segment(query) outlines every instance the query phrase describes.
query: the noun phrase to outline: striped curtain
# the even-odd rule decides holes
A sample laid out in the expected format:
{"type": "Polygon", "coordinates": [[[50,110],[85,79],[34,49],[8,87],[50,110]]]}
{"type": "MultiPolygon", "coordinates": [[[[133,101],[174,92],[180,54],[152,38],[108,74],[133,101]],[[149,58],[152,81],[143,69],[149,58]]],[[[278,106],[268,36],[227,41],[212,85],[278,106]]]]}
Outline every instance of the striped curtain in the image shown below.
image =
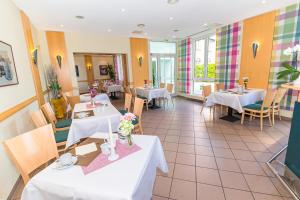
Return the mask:
{"type": "Polygon", "coordinates": [[[216,82],[220,83],[224,83],[226,89],[233,88],[237,86],[239,78],[239,74],[241,49],[242,23],[238,22],[233,24],[225,26],[216,30],[217,41],[216,52],[216,82]]]}
{"type": "MultiPolygon", "coordinates": [[[[277,80],[277,73],[283,69],[281,66],[282,62],[289,62],[292,64],[293,59],[292,56],[288,56],[283,53],[288,47],[292,47],[299,43],[300,35],[300,18],[299,20],[300,12],[300,4],[295,4],[279,10],[278,10],[276,15],[275,22],[274,34],[273,39],[273,44],[272,57],[269,78],[269,87],[274,89],[279,87],[283,83],[285,83],[289,80],[277,80]]],[[[294,107],[294,103],[297,98],[298,92],[293,90],[289,90],[286,95],[284,99],[281,103],[281,108],[283,109],[292,111],[294,107]]],[[[298,63],[298,69],[300,64],[298,63]]]]}
{"type": "Polygon", "coordinates": [[[118,83],[119,81],[119,75],[118,77],[119,73],[118,70],[119,72],[119,64],[117,55],[114,55],[113,59],[114,61],[114,66],[115,78],[115,82],[118,83]]]}
{"type": "Polygon", "coordinates": [[[177,87],[177,92],[189,95],[191,92],[191,83],[192,85],[191,78],[191,42],[190,38],[187,38],[187,39],[177,42],[177,87]]]}

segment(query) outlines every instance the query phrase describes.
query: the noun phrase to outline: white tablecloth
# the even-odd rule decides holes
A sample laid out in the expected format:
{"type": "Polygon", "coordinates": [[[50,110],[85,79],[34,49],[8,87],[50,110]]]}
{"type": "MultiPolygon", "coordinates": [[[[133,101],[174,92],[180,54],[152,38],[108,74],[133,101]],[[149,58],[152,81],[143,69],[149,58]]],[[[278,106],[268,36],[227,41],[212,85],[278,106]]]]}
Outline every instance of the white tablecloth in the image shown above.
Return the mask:
{"type": "Polygon", "coordinates": [[[63,170],[59,170],[53,169],[55,164],[52,164],[40,172],[31,179],[25,187],[22,194],[22,200],[71,200],[69,199],[76,200],[82,199],[87,200],[150,200],[156,175],[156,167],[160,168],[163,172],[167,173],[168,169],[161,143],[157,136],[147,136],[135,135],[133,139],[136,144],[142,148],[141,150],[130,155],[107,166],[97,170],[89,174],[84,175],[80,167],[78,166],[63,170]]]}
{"type": "Polygon", "coordinates": [[[116,92],[122,92],[123,90],[123,89],[122,85],[109,85],[111,86],[107,86],[107,93],[116,92]]]}
{"type": "Polygon", "coordinates": [[[146,97],[149,101],[153,99],[161,97],[165,98],[169,96],[169,94],[166,88],[148,88],[138,87],[140,88],[136,88],[136,94],[140,96],[146,97]]]}
{"type": "Polygon", "coordinates": [[[113,132],[117,132],[120,121],[121,114],[120,113],[109,101],[108,106],[104,106],[102,105],[92,109],[87,109],[86,105],[89,103],[82,103],[76,104],[74,109],[73,111],[72,118],[74,118],[74,112],[78,112],[88,110],[93,110],[95,116],[85,118],[81,119],[73,119],[70,128],[66,145],[66,147],[68,147],[82,139],[90,136],[97,132],[108,132],[108,123],[107,119],[109,118],[111,119],[112,129],[113,132]]]}
{"type": "MultiPolygon", "coordinates": [[[[102,100],[110,101],[110,100],[107,94],[102,93],[102,94],[95,95],[97,96],[93,99],[96,101],[104,101],[102,100]]],[[[83,94],[81,95],[80,96],[80,102],[89,102],[91,101],[91,97],[90,94],[83,94]]]]}
{"type": "Polygon", "coordinates": [[[206,104],[207,106],[211,106],[215,104],[219,104],[223,105],[228,106],[236,110],[240,113],[244,112],[243,111],[243,106],[249,105],[261,100],[263,100],[265,92],[263,89],[250,89],[246,91],[248,93],[241,94],[243,95],[231,93],[227,91],[219,92],[214,92],[209,96],[208,96],[206,104]]]}

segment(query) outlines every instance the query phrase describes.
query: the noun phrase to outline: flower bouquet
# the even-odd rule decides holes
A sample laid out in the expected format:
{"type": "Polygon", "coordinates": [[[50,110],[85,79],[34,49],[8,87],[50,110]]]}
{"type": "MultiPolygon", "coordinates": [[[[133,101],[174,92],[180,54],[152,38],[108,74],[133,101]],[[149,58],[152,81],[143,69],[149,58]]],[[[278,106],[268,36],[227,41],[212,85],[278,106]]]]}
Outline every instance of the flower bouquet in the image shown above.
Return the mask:
{"type": "Polygon", "coordinates": [[[89,91],[91,98],[91,105],[94,106],[95,106],[95,102],[93,98],[98,94],[97,90],[94,88],[90,88],[89,91]]]}
{"type": "Polygon", "coordinates": [[[130,147],[133,143],[132,138],[132,131],[134,128],[133,122],[136,118],[137,117],[133,114],[128,112],[129,113],[127,113],[121,117],[121,121],[119,126],[119,130],[122,137],[123,135],[123,138],[127,138],[128,144],[130,147]]]}

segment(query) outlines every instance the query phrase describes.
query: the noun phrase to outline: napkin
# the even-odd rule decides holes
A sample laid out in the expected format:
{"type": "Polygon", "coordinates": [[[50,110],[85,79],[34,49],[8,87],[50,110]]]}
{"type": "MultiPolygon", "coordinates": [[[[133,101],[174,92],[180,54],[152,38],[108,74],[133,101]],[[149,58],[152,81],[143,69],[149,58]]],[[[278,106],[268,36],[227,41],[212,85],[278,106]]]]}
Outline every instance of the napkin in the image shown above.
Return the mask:
{"type": "Polygon", "coordinates": [[[88,144],[76,147],[75,150],[76,155],[84,155],[92,152],[97,151],[97,148],[95,143],[92,143],[88,144]]]}

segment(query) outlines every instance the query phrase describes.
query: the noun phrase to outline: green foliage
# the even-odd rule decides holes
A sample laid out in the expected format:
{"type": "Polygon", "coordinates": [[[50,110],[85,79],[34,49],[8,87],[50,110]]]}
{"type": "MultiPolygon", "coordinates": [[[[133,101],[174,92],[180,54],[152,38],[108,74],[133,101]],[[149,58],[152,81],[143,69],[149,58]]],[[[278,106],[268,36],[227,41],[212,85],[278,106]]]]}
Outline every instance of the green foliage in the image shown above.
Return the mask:
{"type": "MultiPolygon", "coordinates": [[[[205,69],[204,65],[198,65],[200,64],[196,65],[195,66],[195,78],[204,78],[205,76],[205,69]]],[[[207,74],[207,78],[211,78],[213,79],[215,78],[215,74],[216,68],[215,64],[208,64],[207,74]]]]}
{"type": "Polygon", "coordinates": [[[300,71],[298,71],[295,67],[291,66],[288,62],[284,62],[283,64],[282,62],[282,67],[285,69],[277,73],[277,79],[280,79],[289,78],[290,81],[294,81],[295,80],[299,77],[300,73],[300,71]]]}
{"type": "Polygon", "coordinates": [[[152,61],[152,76],[153,86],[156,86],[156,62],[154,61],[152,61]]]}
{"type": "Polygon", "coordinates": [[[52,99],[53,98],[57,99],[61,97],[61,87],[58,81],[58,78],[56,73],[53,67],[54,66],[49,66],[47,70],[47,75],[48,87],[52,95],[52,99]]]}
{"type": "Polygon", "coordinates": [[[115,81],[115,73],[114,69],[112,65],[108,65],[108,69],[107,67],[108,73],[111,79],[115,81]]]}

